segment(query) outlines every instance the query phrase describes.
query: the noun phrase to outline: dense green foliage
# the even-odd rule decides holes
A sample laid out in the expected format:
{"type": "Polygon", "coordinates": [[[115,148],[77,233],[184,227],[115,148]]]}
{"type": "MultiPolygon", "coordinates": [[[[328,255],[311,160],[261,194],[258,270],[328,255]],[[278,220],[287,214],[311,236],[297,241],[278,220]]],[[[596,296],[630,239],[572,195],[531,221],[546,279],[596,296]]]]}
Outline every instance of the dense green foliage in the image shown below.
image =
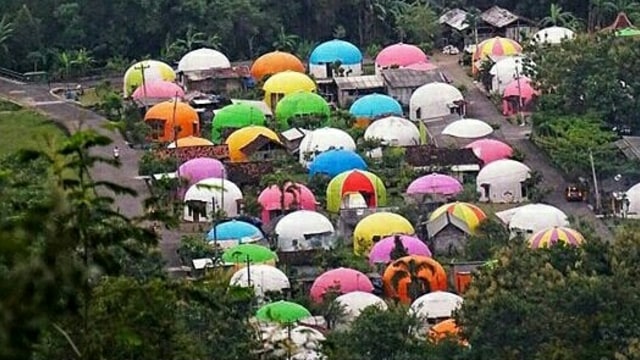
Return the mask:
{"type": "Polygon", "coordinates": [[[630,1],[591,1],[592,5],[582,0],[528,0],[524,1],[450,0],[417,1],[401,0],[329,0],[309,1],[287,0],[194,0],[168,1],[117,0],[111,1],[81,0],[72,1],[34,0],[24,1],[2,0],[0,4],[0,14],[5,16],[0,24],[0,44],[3,52],[0,65],[21,71],[56,70],[59,76],[85,72],[93,67],[104,67],[119,70],[132,60],[152,57],[174,62],[186,51],[202,46],[221,49],[234,60],[251,59],[274,48],[295,52],[305,59],[315,44],[338,36],[352,41],[369,53],[384,45],[402,40],[430,48],[437,37],[437,17],[447,9],[459,6],[484,10],[494,5],[499,5],[532,20],[542,20],[546,23],[561,23],[567,19],[567,14],[575,15],[582,27],[593,28],[610,23],[618,10],[627,10],[633,18],[637,13],[630,1]],[[551,3],[559,5],[550,15],[551,3]]]}

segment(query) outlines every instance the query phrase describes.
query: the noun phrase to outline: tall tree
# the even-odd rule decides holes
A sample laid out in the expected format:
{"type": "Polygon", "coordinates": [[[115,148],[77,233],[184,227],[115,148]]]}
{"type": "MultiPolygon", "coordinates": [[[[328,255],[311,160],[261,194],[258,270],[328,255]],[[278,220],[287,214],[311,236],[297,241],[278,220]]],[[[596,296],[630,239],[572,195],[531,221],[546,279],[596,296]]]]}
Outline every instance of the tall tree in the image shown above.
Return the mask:
{"type": "Polygon", "coordinates": [[[539,21],[540,26],[567,26],[574,20],[574,16],[569,12],[564,11],[562,7],[554,3],[550,5],[549,11],[549,15],[539,21]]]}

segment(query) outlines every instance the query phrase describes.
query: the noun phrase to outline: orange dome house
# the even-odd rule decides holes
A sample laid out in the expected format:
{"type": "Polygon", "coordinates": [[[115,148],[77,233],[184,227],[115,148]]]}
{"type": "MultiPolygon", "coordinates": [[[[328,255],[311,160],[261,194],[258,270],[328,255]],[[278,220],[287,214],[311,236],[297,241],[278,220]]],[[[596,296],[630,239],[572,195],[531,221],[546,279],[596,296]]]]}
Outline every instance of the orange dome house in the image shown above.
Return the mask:
{"type": "Polygon", "coordinates": [[[454,319],[447,319],[431,327],[428,333],[428,339],[433,342],[436,343],[448,338],[453,338],[457,339],[460,345],[465,346],[469,346],[469,343],[465,340],[462,337],[461,331],[454,319]]]}
{"type": "Polygon", "coordinates": [[[249,161],[249,158],[254,149],[251,149],[251,145],[260,139],[264,140],[272,144],[271,148],[284,147],[279,137],[274,131],[262,126],[249,126],[237,130],[230,134],[225,143],[227,144],[231,162],[244,162],[249,161]]]}
{"type": "Polygon", "coordinates": [[[200,128],[198,113],[190,106],[186,103],[174,100],[170,100],[156,104],[147,111],[144,118],[145,123],[151,127],[150,137],[153,141],[164,142],[173,142],[178,139],[193,136],[199,136],[200,128]]]}
{"type": "Polygon", "coordinates": [[[401,302],[408,305],[420,296],[433,291],[447,291],[447,276],[443,267],[436,261],[429,257],[416,255],[402,257],[392,262],[386,269],[383,275],[383,283],[385,295],[390,298],[397,299],[401,302]]]}
{"type": "Polygon", "coordinates": [[[285,71],[292,71],[301,73],[305,73],[305,67],[301,60],[296,57],[296,56],[286,52],[276,51],[264,54],[257,59],[256,59],[251,68],[251,74],[256,81],[260,81],[264,79],[264,77],[285,71]]]}

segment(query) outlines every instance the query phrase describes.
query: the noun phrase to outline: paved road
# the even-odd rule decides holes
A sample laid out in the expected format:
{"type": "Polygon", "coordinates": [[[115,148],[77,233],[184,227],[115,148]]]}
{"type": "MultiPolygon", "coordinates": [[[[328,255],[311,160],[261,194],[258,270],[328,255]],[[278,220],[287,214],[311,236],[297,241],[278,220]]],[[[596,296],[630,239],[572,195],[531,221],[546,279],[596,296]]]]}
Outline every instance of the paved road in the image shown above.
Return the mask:
{"type": "MultiPolygon", "coordinates": [[[[93,168],[92,175],[97,179],[109,181],[137,190],[139,197],[121,196],[116,196],[116,206],[125,216],[134,217],[142,214],[142,199],[148,195],[148,190],[144,182],[136,179],[141,151],[130,149],[120,134],[103,128],[108,120],[90,111],[84,109],[72,103],[65,102],[50,94],[48,86],[32,84],[25,85],[10,81],[0,79],[0,96],[10,99],[27,107],[31,107],[63,125],[71,132],[81,129],[91,128],[113,139],[113,145],[95,149],[96,154],[108,157],[112,156],[113,146],[119,146],[120,152],[121,168],[116,168],[103,164],[99,164],[93,168]]],[[[160,247],[170,267],[179,266],[179,261],[176,252],[180,237],[178,233],[173,231],[163,231],[160,247]]]]}
{"type": "Polygon", "coordinates": [[[551,165],[550,159],[543,153],[529,140],[528,135],[531,130],[529,126],[523,127],[509,123],[482,91],[478,87],[466,73],[465,69],[458,65],[456,56],[439,55],[434,57],[440,68],[452,77],[455,85],[463,84],[469,89],[465,99],[469,102],[467,117],[480,119],[492,124],[500,124],[500,130],[496,135],[525,154],[525,162],[531,169],[539,171],[543,176],[542,187],[551,189],[551,193],[544,200],[549,204],[557,207],[568,215],[586,220],[594,226],[599,236],[605,239],[610,239],[612,234],[603,222],[595,216],[591,209],[585,203],[575,202],[567,202],[564,198],[564,190],[567,184],[560,171],[551,165]]]}

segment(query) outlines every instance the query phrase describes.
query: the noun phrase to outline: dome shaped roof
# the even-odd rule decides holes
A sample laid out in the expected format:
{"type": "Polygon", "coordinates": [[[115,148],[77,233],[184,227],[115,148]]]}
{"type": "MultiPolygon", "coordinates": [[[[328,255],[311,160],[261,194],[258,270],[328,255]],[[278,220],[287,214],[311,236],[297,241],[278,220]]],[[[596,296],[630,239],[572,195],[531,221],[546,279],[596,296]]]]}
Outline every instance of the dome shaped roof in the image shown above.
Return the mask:
{"type": "Polygon", "coordinates": [[[438,291],[430,293],[421,296],[411,304],[410,311],[422,318],[430,319],[445,318],[452,317],[455,310],[459,309],[463,302],[463,298],[458,295],[449,292],[441,291],[438,291]]]}
{"type": "Polygon", "coordinates": [[[299,147],[299,157],[300,161],[304,166],[308,165],[307,158],[309,156],[309,161],[315,158],[316,154],[332,149],[342,149],[356,151],[356,144],[352,137],[345,131],[340,129],[327,127],[324,128],[317,129],[307,134],[302,140],[299,147]]]}
{"type": "Polygon", "coordinates": [[[565,40],[570,40],[575,37],[575,33],[571,30],[567,28],[563,27],[556,26],[552,26],[538,31],[533,37],[534,41],[541,44],[558,44],[565,40]]]}
{"type": "Polygon", "coordinates": [[[493,133],[493,129],[490,125],[483,121],[475,119],[461,119],[453,122],[448,125],[442,130],[442,134],[452,136],[458,138],[474,139],[487,136],[493,133]]]}
{"type": "Polygon", "coordinates": [[[303,91],[312,92],[316,90],[316,84],[310,77],[305,74],[293,71],[286,71],[277,73],[270,77],[263,85],[263,90],[268,93],[277,93],[286,95],[298,91],[303,91]]]}
{"type": "Polygon", "coordinates": [[[237,162],[246,161],[247,159],[246,155],[242,152],[242,148],[254,141],[254,140],[260,136],[266,137],[276,142],[281,143],[281,141],[276,133],[266,127],[260,126],[249,126],[235,131],[227,138],[225,142],[228,146],[230,159],[233,162],[237,162]]]}
{"type": "Polygon", "coordinates": [[[315,279],[310,290],[310,294],[313,301],[320,304],[324,299],[324,297],[328,292],[335,291],[340,294],[344,294],[356,291],[368,292],[372,292],[374,289],[373,285],[369,278],[363,273],[357,270],[348,268],[340,267],[341,268],[332,269],[325,272],[315,279]]]}
{"type": "Polygon", "coordinates": [[[285,252],[289,252],[322,248],[330,248],[333,244],[335,231],[334,227],[327,217],[317,212],[305,210],[299,210],[285,216],[278,221],[275,228],[275,232],[278,236],[278,250],[285,252]]]}
{"type": "Polygon", "coordinates": [[[344,65],[353,65],[361,63],[363,59],[362,53],[356,46],[349,42],[337,39],[336,39],[322,43],[317,46],[311,53],[309,61],[312,64],[321,64],[332,63],[339,61],[344,65]]]}
{"type": "Polygon", "coordinates": [[[229,283],[231,285],[243,287],[253,287],[257,297],[263,298],[266,292],[280,292],[291,287],[289,279],[282,271],[275,267],[263,264],[253,264],[249,267],[245,267],[240,269],[233,274],[229,283]]]}
{"type": "Polygon", "coordinates": [[[226,178],[225,168],[221,161],[211,158],[202,157],[189,160],[180,165],[178,169],[178,173],[180,177],[186,180],[189,186],[208,178],[226,178]]]}
{"type": "Polygon", "coordinates": [[[499,60],[490,68],[490,74],[493,75],[492,84],[492,91],[502,93],[505,87],[519,76],[522,76],[525,70],[525,64],[527,60],[522,56],[514,56],[508,57],[499,60]]]}
{"type": "Polygon", "coordinates": [[[132,65],[125,73],[123,81],[124,84],[123,89],[124,97],[128,97],[135,89],[142,85],[143,81],[143,70],[145,82],[160,81],[164,81],[173,82],[176,78],[176,74],[170,66],[160,61],[152,60],[145,60],[132,65]]]}
{"type": "Polygon", "coordinates": [[[380,139],[384,145],[399,146],[408,146],[420,144],[420,133],[416,125],[412,122],[403,118],[395,116],[391,116],[375,120],[366,130],[364,136],[365,139],[380,139]]]}
{"type": "Polygon", "coordinates": [[[462,93],[457,88],[452,85],[440,82],[434,82],[422,86],[413,92],[410,99],[410,115],[411,120],[417,120],[416,113],[419,108],[421,113],[421,119],[450,115],[449,105],[456,101],[464,100],[462,93]]]}
{"type": "Polygon", "coordinates": [[[230,68],[231,64],[228,58],[220,52],[216,50],[205,48],[195,50],[191,51],[184,55],[179,62],[178,67],[178,71],[188,72],[193,71],[209,70],[215,68],[230,68]]]}
{"type": "Polygon", "coordinates": [[[207,240],[211,243],[215,242],[219,246],[223,248],[228,248],[236,245],[248,243],[254,243],[263,240],[264,236],[261,230],[254,225],[243,221],[232,220],[224,222],[218,224],[207,233],[207,240]]]}
{"type": "Polygon", "coordinates": [[[313,92],[299,91],[287,95],[279,101],[276,107],[275,115],[281,128],[285,130],[293,127],[291,123],[291,119],[297,116],[312,116],[328,120],[331,113],[330,107],[327,101],[321,96],[313,92]]]}
{"type": "Polygon", "coordinates": [[[384,67],[396,66],[403,67],[414,64],[428,61],[427,56],[420,48],[414,45],[401,43],[397,43],[386,47],[380,51],[375,60],[375,64],[379,67],[386,68],[384,67]]]}
{"type": "Polygon", "coordinates": [[[371,293],[362,291],[353,291],[339,296],[333,301],[342,307],[345,313],[342,322],[349,323],[356,319],[364,309],[373,306],[377,307],[382,310],[386,310],[388,307],[384,300],[377,296],[371,293]]]}
{"type": "Polygon", "coordinates": [[[414,227],[407,219],[400,215],[388,212],[378,212],[369,215],[360,220],[355,227],[353,234],[354,252],[357,254],[367,254],[373,245],[374,241],[374,237],[384,238],[396,234],[400,234],[411,235],[415,233],[414,227]]]}
{"type": "MultiPolygon", "coordinates": [[[[236,216],[238,212],[237,209],[237,200],[241,200],[243,196],[242,192],[236,184],[228,180],[217,178],[208,178],[197,182],[189,187],[184,196],[184,202],[187,203],[190,201],[200,201],[211,205],[214,198],[217,206],[221,205],[227,216],[236,216]]],[[[188,220],[192,218],[185,212],[185,219],[188,220]]]]}
{"type": "Polygon", "coordinates": [[[530,176],[531,170],[529,167],[522,163],[514,160],[506,159],[494,161],[482,168],[478,174],[477,179],[477,184],[486,184],[509,183],[518,183],[526,180],[530,176]]]}
{"type": "Polygon", "coordinates": [[[146,81],[145,85],[141,85],[132,93],[131,97],[136,100],[149,99],[160,99],[183,98],[185,94],[184,90],[177,84],[173,82],[162,80],[153,80],[151,81],[146,81]]]}
{"type": "Polygon", "coordinates": [[[479,139],[465,146],[465,148],[471,148],[476,156],[486,165],[487,164],[497,160],[508,159],[513,155],[513,149],[509,145],[494,139],[479,139]]]}
{"type": "Polygon", "coordinates": [[[355,169],[362,170],[366,170],[368,166],[362,157],[352,150],[338,149],[326,151],[316,156],[310,164],[309,167],[309,173],[312,177],[317,174],[325,174],[332,178],[341,173],[346,171],[355,169]]]}
{"type": "Polygon", "coordinates": [[[266,121],[266,117],[262,111],[254,106],[243,103],[235,103],[226,106],[216,112],[213,120],[211,137],[213,141],[218,142],[221,140],[222,133],[224,129],[238,129],[253,125],[264,125],[266,121]]]}
{"type": "Polygon", "coordinates": [[[392,115],[403,116],[403,110],[401,104],[395,99],[387,95],[379,94],[370,94],[358,98],[351,106],[349,110],[350,114],[358,118],[367,118],[371,119],[386,115],[392,115]]]}
{"type": "Polygon", "coordinates": [[[178,147],[179,148],[187,147],[202,146],[210,146],[215,145],[211,141],[204,138],[193,136],[186,136],[188,137],[181,138],[171,143],[166,147],[170,149],[178,147]]]}
{"type": "Polygon", "coordinates": [[[509,222],[509,229],[513,231],[522,231],[528,233],[534,233],[552,227],[562,227],[569,226],[567,215],[562,211],[554,206],[543,204],[529,204],[521,207],[514,213],[509,222]]]}
{"type": "Polygon", "coordinates": [[[305,72],[305,67],[301,60],[294,55],[286,52],[274,51],[262,55],[253,62],[251,69],[251,73],[254,79],[260,81],[266,76],[285,71],[293,71],[303,73],[305,72]]]}
{"type": "MultiPolygon", "coordinates": [[[[158,121],[156,120],[164,121],[164,133],[157,138],[161,141],[169,141],[195,135],[194,132],[194,124],[199,124],[199,117],[197,112],[190,106],[186,103],[180,101],[172,100],[159,103],[150,108],[145,115],[144,122],[158,121]],[[177,136],[173,132],[177,126],[179,129],[177,136]]],[[[195,126],[196,130],[199,126],[195,126]]]]}
{"type": "Polygon", "coordinates": [[[626,196],[629,202],[628,212],[634,214],[640,214],[640,183],[633,186],[626,191],[626,196]]]}
{"type": "MultiPolygon", "coordinates": [[[[316,200],[314,195],[310,189],[303,184],[297,183],[293,187],[290,183],[286,185],[285,192],[285,208],[289,209],[295,201],[298,208],[305,210],[315,210],[316,206],[316,200]]],[[[263,209],[268,211],[281,210],[282,204],[282,193],[280,189],[277,185],[272,185],[261,192],[257,200],[263,209]]]]}

